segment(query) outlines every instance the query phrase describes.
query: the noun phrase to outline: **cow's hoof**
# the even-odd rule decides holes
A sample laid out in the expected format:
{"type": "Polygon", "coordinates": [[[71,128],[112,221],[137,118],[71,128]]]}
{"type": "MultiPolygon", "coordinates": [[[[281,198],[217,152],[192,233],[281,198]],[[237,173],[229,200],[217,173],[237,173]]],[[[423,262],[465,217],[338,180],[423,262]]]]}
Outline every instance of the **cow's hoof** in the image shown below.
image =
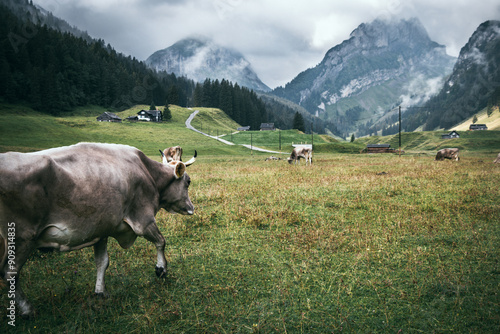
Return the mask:
{"type": "Polygon", "coordinates": [[[19,305],[19,313],[22,319],[27,320],[33,320],[35,317],[35,313],[33,310],[33,309],[30,304],[21,302],[19,305]]]}
{"type": "Polygon", "coordinates": [[[34,320],[35,317],[33,312],[29,313],[22,313],[20,314],[22,319],[27,320],[34,320]]]}
{"type": "Polygon", "coordinates": [[[105,290],[105,292],[95,292],[94,295],[96,297],[104,299],[109,297],[109,292],[108,294],[105,290]]]}
{"type": "Polygon", "coordinates": [[[161,267],[155,267],[155,272],[157,276],[157,277],[161,278],[165,278],[167,275],[167,270],[165,268],[161,267]]]}

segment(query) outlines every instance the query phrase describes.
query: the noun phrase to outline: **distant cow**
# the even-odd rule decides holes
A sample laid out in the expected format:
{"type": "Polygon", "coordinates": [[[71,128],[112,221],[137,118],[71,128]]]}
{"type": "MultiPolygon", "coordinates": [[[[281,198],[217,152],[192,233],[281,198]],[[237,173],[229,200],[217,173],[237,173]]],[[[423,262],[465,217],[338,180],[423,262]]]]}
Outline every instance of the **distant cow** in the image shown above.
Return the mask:
{"type": "Polygon", "coordinates": [[[496,163],[500,163],[500,153],[499,153],[496,158],[493,162],[496,163]]]}
{"type": "Polygon", "coordinates": [[[308,164],[307,163],[312,164],[312,150],[311,148],[301,147],[298,147],[294,148],[289,158],[288,159],[289,164],[296,163],[294,164],[300,163],[300,159],[302,158],[306,160],[306,166],[308,164]]]}
{"type": "Polygon", "coordinates": [[[97,271],[95,294],[105,293],[104,275],[109,263],[107,248],[108,237],[114,237],[123,248],[131,247],[138,235],[155,244],[157,251],[156,276],[165,277],[167,262],[164,255],[165,241],[155,222],[155,215],[162,207],[169,212],[192,215],[195,211],[188,194],[190,179],[185,171],[187,166],[194,162],[194,158],[187,162],[174,162],[163,164],[150,159],[137,149],[129,146],[109,144],[81,143],[76,145],[29,153],[0,153],[0,247],[0,275],[15,292],[15,302],[23,317],[30,317],[34,312],[19,284],[20,271],[32,252],[37,248],[70,251],[93,246],[97,271]]]}
{"type": "Polygon", "coordinates": [[[459,151],[459,149],[457,148],[445,148],[438,151],[435,158],[436,161],[441,161],[445,159],[453,159],[457,161],[459,161],[459,155],[458,157],[459,151]]]}
{"type": "Polygon", "coordinates": [[[163,152],[160,150],[163,159],[163,163],[168,163],[172,161],[182,161],[182,154],[183,152],[181,147],[179,146],[174,146],[176,147],[171,147],[164,150],[163,152]]]}

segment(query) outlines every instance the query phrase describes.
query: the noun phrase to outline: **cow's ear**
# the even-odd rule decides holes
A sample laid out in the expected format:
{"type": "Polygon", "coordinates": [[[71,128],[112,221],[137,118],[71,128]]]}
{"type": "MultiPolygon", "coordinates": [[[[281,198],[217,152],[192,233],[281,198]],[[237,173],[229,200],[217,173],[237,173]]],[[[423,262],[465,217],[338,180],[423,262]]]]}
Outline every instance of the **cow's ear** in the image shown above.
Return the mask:
{"type": "Polygon", "coordinates": [[[186,168],[185,164],[181,162],[177,162],[175,165],[174,169],[176,178],[178,179],[182,177],[184,174],[186,170],[186,168]]]}

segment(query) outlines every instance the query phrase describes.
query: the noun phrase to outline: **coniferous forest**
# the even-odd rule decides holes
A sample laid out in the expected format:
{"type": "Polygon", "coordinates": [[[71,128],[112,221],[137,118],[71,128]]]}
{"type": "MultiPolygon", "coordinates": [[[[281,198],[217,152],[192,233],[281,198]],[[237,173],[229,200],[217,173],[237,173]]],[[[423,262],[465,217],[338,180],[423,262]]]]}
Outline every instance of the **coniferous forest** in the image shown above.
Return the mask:
{"type": "Polygon", "coordinates": [[[2,8],[0,14],[0,95],[9,103],[27,103],[37,110],[51,114],[61,114],[77,106],[92,105],[120,108],[128,104],[149,103],[153,101],[159,104],[166,100],[166,85],[176,84],[177,79],[172,77],[164,77],[160,80],[154,73],[137,60],[117,53],[101,40],[88,41],[82,38],[78,38],[68,33],[63,33],[44,26],[33,25],[28,21],[24,22],[10,13],[8,9],[2,8]]]}
{"type": "MultiPolygon", "coordinates": [[[[274,122],[277,127],[284,129],[293,128],[292,120],[296,110],[292,107],[268,99],[264,100],[251,90],[223,79],[222,81],[208,79],[201,83],[196,83],[192,80],[164,72],[156,72],[150,69],[142,62],[134,58],[120,54],[102,40],[94,40],[84,33],[79,36],[69,32],[63,32],[43,24],[36,24],[37,20],[33,18],[29,11],[25,14],[16,15],[7,7],[0,4],[0,82],[0,101],[26,104],[36,110],[53,115],[63,115],[76,107],[90,105],[95,105],[119,111],[137,104],[157,105],[174,104],[186,107],[209,107],[220,108],[241,125],[250,125],[252,130],[258,130],[262,122],[274,122]]],[[[314,124],[314,131],[324,133],[326,124],[322,120],[309,117],[306,121],[306,131],[310,130],[310,124],[314,124]]]]}

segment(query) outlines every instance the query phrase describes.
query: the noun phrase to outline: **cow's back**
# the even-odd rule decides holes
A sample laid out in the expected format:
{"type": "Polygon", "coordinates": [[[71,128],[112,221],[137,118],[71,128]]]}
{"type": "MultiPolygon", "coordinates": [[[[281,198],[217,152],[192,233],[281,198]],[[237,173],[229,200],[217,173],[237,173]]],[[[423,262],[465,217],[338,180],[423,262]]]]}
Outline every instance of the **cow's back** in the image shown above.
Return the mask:
{"type": "Polygon", "coordinates": [[[70,230],[83,230],[89,240],[98,234],[105,234],[116,227],[126,215],[136,194],[152,194],[152,181],[137,149],[121,145],[83,143],[76,145],[31,153],[8,153],[0,155],[0,216],[3,236],[7,222],[14,221],[26,228],[27,232],[37,235],[47,226],[57,226],[70,230]]]}

